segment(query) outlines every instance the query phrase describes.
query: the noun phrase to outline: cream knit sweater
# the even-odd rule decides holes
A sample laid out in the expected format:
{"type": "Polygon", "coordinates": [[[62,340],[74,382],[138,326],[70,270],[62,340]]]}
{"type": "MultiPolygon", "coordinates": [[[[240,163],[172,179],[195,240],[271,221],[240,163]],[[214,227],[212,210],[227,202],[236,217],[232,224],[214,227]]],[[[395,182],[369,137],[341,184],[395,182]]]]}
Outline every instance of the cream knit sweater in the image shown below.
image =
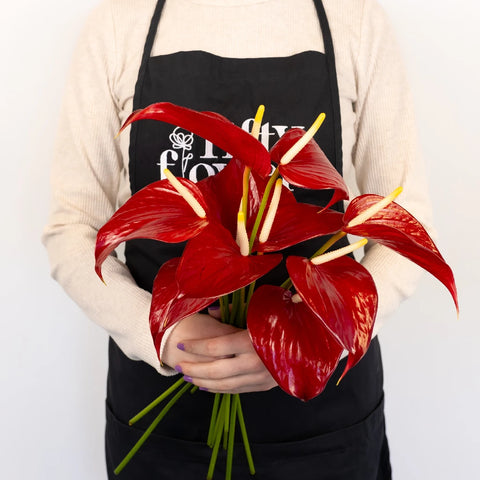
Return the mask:
{"type": "MultiPolygon", "coordinates": [[[[124,263],[112,255],[103,266],[107,287],[94,274],[94,245],[97,231],[130,195],[128,173],[128,131],[114,139],[122,123],[132,110],[133,93],[149,24],[156,0],[104,0],[91,15],[78,44],[66,90],[52,173],[53,200],[50,219],[42,238],[49,254],[53,276],[94,322],[103,327],[131,359],[143,360],[165,375],[171,371],[160,367],[150,334],[148,318],[151,295],[137,287],[124,263]]],[[[405,188],[398,201],[413,213],[431,233],[431,217],[423,167],[418,153],[411,102],[401,60],[387,20],[375,0],[324,0],[335,48],[343,131],[344,175],[352,196],[358,193],[387,194],[400,185],[405,188]]],[[[179,51],[202,50],[226,57],[282,57],[308,50],[325,51],[313,0],[166,0],[151,55],[167,54],[179,51]]],[[[373,276],[379,293],[379,313],[375,329],[413,291],[420,270],[404,258],[379,245],[369,248],[362,262],[373,276]]]]}

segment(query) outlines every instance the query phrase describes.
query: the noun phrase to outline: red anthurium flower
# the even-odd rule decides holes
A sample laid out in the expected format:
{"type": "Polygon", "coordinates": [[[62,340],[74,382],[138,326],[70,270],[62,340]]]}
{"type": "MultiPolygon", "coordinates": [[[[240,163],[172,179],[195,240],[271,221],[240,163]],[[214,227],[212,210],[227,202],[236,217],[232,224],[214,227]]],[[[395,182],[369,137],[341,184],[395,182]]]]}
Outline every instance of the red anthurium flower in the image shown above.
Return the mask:
{"type": "Polygon", "coordinates": [[[260,252],[275,252],[304,241],[323,235],[331,234],[337,232],[342,228],[343,222],[343,214],[332,210],[324,210],[319,213],[318,206],[300,203],[295,201],[294,203],[280,203],[269,237],[269,239],[264,243],[255,242],[254,249],[260,252]]]}
{"type": "Polygon", "coordinates": [[[280,162],[283,156],[305,133],[303,130],[297,128],[286,132],[272,148],[270,152],[271,158],[274,163],[279,164],[279,171],[283,178],[293,185],[310,189],[333,189],[333,194],[329,203],[325,208],[339,201],[348,199],[348,189],[343,179],[327,158],[316,142],[312,139],[307,144],[288,164],[282,165],[280,162]]]}
{"type": "Polygon", "coordinates": [[[344,219],[346,226],[342,228],[344,232],[373,239],[377,242],[394,250],[420,266],[429,272],[445,285],[451,294],[458,312],[458,298],[453,273],[441,255],[433,241],[418,220],[399,205],[393,202],[368,219],[356,226],[349,226],[349,223],[363,211],[380,201],[383,197],[377,195],[370,194],[357,197],[350,204],[346,210],[344,219]]]}
{"type": "Polygon", "coordinates": [[[182,259],[177,271],[177,281],[182,291],[193,297],[219,297],[244,287],[267,273],[280,263],[282,257],[279,253],[261,256],[243,256],[228,230],[217,224],[207,227],[198,235],[188,242],[183,254],[182,259]]]}
{"type": "Polygon", "coordinates": [[[287,260],[287,268],[291,279],[299,295],[312,312],[314,312],[344,348],[353,354],[348,363],[343,375],[362,358],[369,346],[378,304],[377,292],[373,279],[366,269],[352,258],[344,256],[320,265],[313,264],[310,260],[300,257],[291,256],[287,260]]]}
{"type": "MultiPolygon", "coordinates": [[[[122,242],[133,239],[144,238],[173,243],[185,241],[199,233],[208,223],[207,218],[200,218],[191,207],[173,187],[168,180],[161,180],[147,186],[129,199],[98,232],[95,253],[96,261],[95,270],[101,279],[101,265],[111,252],[122,242]]],[[[201,193],[196,184],[186,179],[178,179],[188,190],[200,204],[203,208],[208,209],[201,193]]]]}
{"type": "Polygon", "coordinates": [[[152,119],[172,124],[185,129],[211,142],[241,161],[262,176],[266,176],[270,173],[271,167],[269,155],[265,147],[248,133],[236,126],[226,118],[219,114],[211,112],[200,112],[165,102],[152,104],[144,109],[132,113],[122,127],[121,131],[133,122],[142,119],[152,119]]]}
{"type": "MultiPolygon", "coordinates": [[[[230,231],[232,236],[236,237],[237,223],[237,213],[239,209],[243,193],[242,183],[245,166],[239,161],[235,159],[231,159],[225,167],[225,168],[215,175],[207,177],[196,184],[198,188],[202,193],[211,214],[210,218],[214,218],[230,231]]],[[[256,217],[266,183],[266,181],[262,181],[261,177],[252,174],[249,181],[248,204],[247,217],[251,219],[256,217]]]]}
{"type": "Polygon", "coordinates": [[[265,285],[256,290],[250,302],[247,320],[248,328],[254,347],[264,363],[281,388],[290,394],[305,401],[309,400],[322,392],[338,363],[343,349],[319,319],[303,302],[293,303],[291,292],[280,287],[265,285]]]}
{"type": "Polygon", "coordinates": [[[176,280],[176,274],[177,268],[180,262],[180,258],[173,258],[162,265],[154,281],[151,307],[150,314],[150,327],[155,346],[159,354],[162,339],[165,332],[168,328],[184,318],[201,310],[209,305],[216,300],[216,297],[212,298],[192,298],[182,292],[176,280]]]}
{"type": "MultiPolygon", "coordinates": [[[[318,206],[300,203],[287,188],[283,187],[279,206],[268,241],[263,244],[255,243],[253,250],[263,252],[273,252],[281,250],[303,241],[323,235],[339,232],[343,225],[343,214],[330,210],[326,210],[320,213],[318,206]]],[[[199,189],[203,195],[210,212],[216,212],[215,218],[235,236],[237,227],[236,216],[242,196],[242,180],[244,167],[239,161],[232,159],[222,171],[197,183],[199,189]]],[[[264,179],[252,173],[249,181],[248,214],[247,231],[251,233],[267,183],[264,179]]]]}

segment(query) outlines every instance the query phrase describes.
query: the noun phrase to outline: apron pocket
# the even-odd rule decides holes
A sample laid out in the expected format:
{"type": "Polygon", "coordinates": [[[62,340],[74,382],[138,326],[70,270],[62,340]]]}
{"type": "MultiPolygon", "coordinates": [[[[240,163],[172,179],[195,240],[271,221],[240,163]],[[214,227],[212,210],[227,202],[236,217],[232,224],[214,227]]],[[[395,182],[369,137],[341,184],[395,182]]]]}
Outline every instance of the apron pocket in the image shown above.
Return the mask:
{"type": "Polygon", "coordinates": [[[335,431],[299,441],[273,444],[258,444],[252,445],[252,451],[258,461],[258,480],[265,480],[293,479],[306,480],[389,480],[390,476],[383,476],[379,471],[379,465],[384,463],[383,453],[387,445],[385,434],[384,411],[384,403],[383,398],[377,407],[362,421],[354,425],[335,431]]]}
{"type": "MultiPolygon", "coordinates": [[[[352,426],[336,431],[299,441],[276,443],[251,443],[252,452],[257,472],[254,478],[261,480],[388,480],[391,476],[380,473],[379,467],[385,459],[380,458],[386,447],[383,407],[383,399],[370,415],[362,421],[352,426]]],[[[211,451],[204,442],[193,442],[159,435],[154,432],[136,454],[118,477],[113,474],[114,469],[142,435],[142,430],[125,424],[117,419],[107,404],[106,411],[107,420],[105,437],[108,478],[120,480],[178,480],[199,480],[206,477],[211,451]]],[[[233,480],[243,480],[251,478],[249,474],[242,443],[238,443],[235,447],[233,471],[233,480]]],[[[220,480],[225,477],[225,453],[221,448],[217,461],[214,478],[220,480]]]]}

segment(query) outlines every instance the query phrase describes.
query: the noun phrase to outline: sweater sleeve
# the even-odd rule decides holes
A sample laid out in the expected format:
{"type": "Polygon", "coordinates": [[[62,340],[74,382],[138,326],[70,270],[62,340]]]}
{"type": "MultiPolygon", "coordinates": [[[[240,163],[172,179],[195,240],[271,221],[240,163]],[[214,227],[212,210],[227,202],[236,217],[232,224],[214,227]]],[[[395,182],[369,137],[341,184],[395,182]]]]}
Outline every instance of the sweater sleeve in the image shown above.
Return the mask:
{"type": "Polygon", "coordinates": [[[149,314],[151,295],[137,286],[124,263],[112,255],[104,262],[103,271],[107,286],[101,282],[94,272],[94,251],[97,231],[110,217],[116,209],[120,178],[125,173],[118,143],[115,137],[120,127],[113,87],[115,76],[115,33],[109,2],[103,2],[91,15],[78,43],[66,88],[52,168],[51,180],[53,195],[49,222],[44,231],[42,240],[48,251],[52,275],[62,286],[68,294],[94,322],[106,330],[129,358],[144,361],[160,372],[166,374],[174,373],[169,369],[162,369],[158,360],[149,329],[149,314]]]}
{"type": "MultiPolygon", "coordinates": [[[[357,115],[356,130],[357,137],[353,159],[358,187],[361,193],[372,193],[387,195],[400,185],[404,189],[397,201],[414,215],[424,226],[430,235],[434,235],[427,185],[423,164],[418,148],[412,102],[401,56],[390,26],[383,11],[375,0],[365,0],[361,29],[360,44],[356,67],[358,97],[354,107],[357,115]]],[[[383,246],[369,242],[362,263],[372,275],[377,286],[379,297],[379,309],[374,333],[377,333],[384,319],[396,309],[401,301],[412,294],[420,277],[421,269],[405,258],[383,246]]]]}

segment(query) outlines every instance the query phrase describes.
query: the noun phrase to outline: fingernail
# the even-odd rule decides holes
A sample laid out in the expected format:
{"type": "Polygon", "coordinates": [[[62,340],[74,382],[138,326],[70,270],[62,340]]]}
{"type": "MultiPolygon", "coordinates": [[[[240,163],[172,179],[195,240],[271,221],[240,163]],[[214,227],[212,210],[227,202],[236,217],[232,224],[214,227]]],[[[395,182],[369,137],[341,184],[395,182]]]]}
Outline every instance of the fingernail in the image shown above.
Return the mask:
{"type": "Polygon", "coordinates": [[[192,383],[193,381],[193,379],[189,376],[185,376],[183,377],[184,381],[185,381],[189,383],[192,383]]]}
{"type": "Polygon", "coordinates": [[[177,346],[178,349],[182,351],[186,350],[185,349],[185,347],[183,343],[178,343],[177,346]]]}
{"type": "Polygon", "coordinates": [[[220,306],[216,305],[211,305],[213,306],[209,306],[208,309],[208,310],[213,311],[218,311],[220,308],[220,306]]]}
{"type": "Polygon", "coordinates": [[[208,389],[203,387],[199,387],[199,390],[202,391],[208,392],[208,389]]]}
{"type": "Polygon", "coordinates": [[[174,367],[177,372],[182,373],[183,373],[182,370],[181,366],[179,365],[177,365],[174,367]]]}

